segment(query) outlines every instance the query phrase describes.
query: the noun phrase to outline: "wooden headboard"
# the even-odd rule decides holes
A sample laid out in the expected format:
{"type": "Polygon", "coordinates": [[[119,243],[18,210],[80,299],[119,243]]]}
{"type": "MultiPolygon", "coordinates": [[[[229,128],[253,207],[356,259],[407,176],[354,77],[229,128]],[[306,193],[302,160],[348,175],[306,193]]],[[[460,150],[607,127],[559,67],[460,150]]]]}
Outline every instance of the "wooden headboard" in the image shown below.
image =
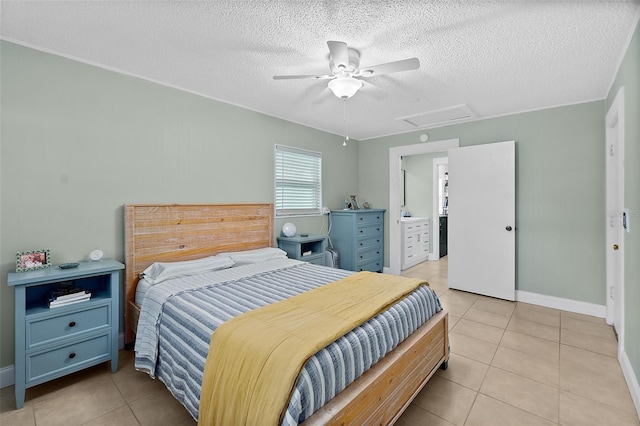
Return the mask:
{"type": "Polygon", "coordinates": [[[274,246],[273,229],[273,204],[269,203],[259,204],[125,204],[125,344],[133,342],[135,330],[131,325],[137,323],[137,316],[139,312],[134,304],[135,290],[140,273],[154,262],[165,262],[189,260],[215,255],[221,252],[246,250],[274,246]]]}

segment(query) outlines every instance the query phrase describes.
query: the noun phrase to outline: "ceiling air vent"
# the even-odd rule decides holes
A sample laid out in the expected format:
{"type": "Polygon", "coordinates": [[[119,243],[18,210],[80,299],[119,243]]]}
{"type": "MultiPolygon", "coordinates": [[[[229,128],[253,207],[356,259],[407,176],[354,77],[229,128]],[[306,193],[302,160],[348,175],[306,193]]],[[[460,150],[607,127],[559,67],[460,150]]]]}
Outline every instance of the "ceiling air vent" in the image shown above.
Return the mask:
{"type": "Polygon", "coordinates": [[[398,118],[396,120],[404,121],[414,127],[433,127],[445,125],[476,118],[475,113],[470,109],[468,105],[464,104],[427,112],[398,118]]]}

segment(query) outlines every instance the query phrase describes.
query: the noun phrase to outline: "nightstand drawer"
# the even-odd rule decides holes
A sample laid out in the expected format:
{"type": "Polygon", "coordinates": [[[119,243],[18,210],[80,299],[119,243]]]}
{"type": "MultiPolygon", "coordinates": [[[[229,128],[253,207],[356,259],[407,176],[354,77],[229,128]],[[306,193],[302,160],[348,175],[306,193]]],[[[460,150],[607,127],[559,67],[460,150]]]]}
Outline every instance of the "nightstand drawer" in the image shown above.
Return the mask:
{"type": "Polygon", "coordinates": [[[26,380],[27,384],[34,381],[39,382],[48,380],[51,378],[58,377],[73,371],[108,360],[110,357],[110,335],[106,334],[83,341],[75,343],[53,350],[26,356],[26,380]]]}
{"type": "Polygon", "coordinates": [[[304,256],[299,260],[318,265],[325,265],[325,255],[326,254],[322,253],[321,254],[304,256]]]}
{"type": "MultiPolygon", "coordinates": [[[[61,339],[104,328],[110,328],[110,312],[111,308],[110,303],[89,309],[68,313],[55,317],[49,317],[38,320],[27,321],[26,326],[26,345],[27,349],[54,342],[61,339]]],[[[82,302],[77,304],[79,308],[88,302],[82,302]]],[[[56,309],[64,309],[62,308],[53,308],[56,309]]]]}

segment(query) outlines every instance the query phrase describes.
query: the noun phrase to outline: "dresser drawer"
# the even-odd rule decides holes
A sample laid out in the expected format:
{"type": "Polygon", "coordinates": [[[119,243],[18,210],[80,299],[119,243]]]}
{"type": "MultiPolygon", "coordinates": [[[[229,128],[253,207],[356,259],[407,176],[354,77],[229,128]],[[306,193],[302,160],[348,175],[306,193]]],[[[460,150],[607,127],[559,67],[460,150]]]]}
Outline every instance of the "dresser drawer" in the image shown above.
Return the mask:
{"type": "Polygon", "coordinates": [[[367,263],[374,260],[378,260],[381,259],[381,252],[383,252],[379,249],[377,249],[372,250],[366,250],[358,251],[357,256],[357,260],[358,264],[363,263],[367,263]]]}
{"type": "Polygon", "coordinates": [[[52,378],[61,376],[70,372],[78,370],[87,366],[99,363],[110,359],[110,336],[107,334],[70,344],[50,351],[33,354],[28,354],[26,358],[26,381],[28,385],[31,382],[39,382],[48,380],[52,378]]]}
{"type": "Polygon", "coordinates": [[[358,263],[357,268],[356,266],[356,271],[362,271],[381,272],[383,268],[382,259],[380,259],[380,260],[368,262],[358,263]]]}
{"type": "Polygon", "coordinates": [[[374,248],[378,248],[382,247],[382,239],[378,236],[376,236],[372,238],[367,238],[359,239],[357,245],[357,251],[359,252],[363,250],[369,250],[374,248]]]}
{"type": "Polygon", "coordinates": [[[383,213],[372,213],[368,214],[361,214],[356,218],[356,222],[358,227],[362,226],[377,225],[382,225],[383,221],[383,213]]]}
{"type": "Polygon", "coordinates": [[[374,237],[378,237],[382,236],[383,228],[382,224],[378,225],[376,225],[363,227],[359,227],[357,231],[357,235],[358,239],[365,237],[366,238],[374,237]]]}
{"type": "MultiPolygon", "coordinates": [[[[111,308],[110,303],[88,309],[64,314],[54,317],[49,317],[27,321],[26,326],[26,345],[27,349],[54,342],[58,340],[103,328],[110,328],[110,312],[111,308]]],[[[82,302],[78,307],[82,306],[86,302],[82,302]]]]}

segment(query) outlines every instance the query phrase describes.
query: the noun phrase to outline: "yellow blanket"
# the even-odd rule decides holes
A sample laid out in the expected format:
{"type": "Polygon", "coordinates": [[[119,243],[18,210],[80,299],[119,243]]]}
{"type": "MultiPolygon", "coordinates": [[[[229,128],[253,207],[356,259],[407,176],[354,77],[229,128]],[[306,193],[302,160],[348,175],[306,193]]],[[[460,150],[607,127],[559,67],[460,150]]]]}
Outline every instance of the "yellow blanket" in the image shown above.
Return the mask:
{"type": "Polygon", "coordinates": [[[206,362],[200,400],[199,425],[279,425],[300,371],[306,360],[321,349],[390,306],[426,282],[422,280],[368,272],[361,272],[343,279],[279,302],[256,309],[227,321],[213,333],[206,362]]]}

